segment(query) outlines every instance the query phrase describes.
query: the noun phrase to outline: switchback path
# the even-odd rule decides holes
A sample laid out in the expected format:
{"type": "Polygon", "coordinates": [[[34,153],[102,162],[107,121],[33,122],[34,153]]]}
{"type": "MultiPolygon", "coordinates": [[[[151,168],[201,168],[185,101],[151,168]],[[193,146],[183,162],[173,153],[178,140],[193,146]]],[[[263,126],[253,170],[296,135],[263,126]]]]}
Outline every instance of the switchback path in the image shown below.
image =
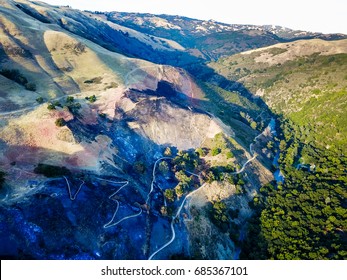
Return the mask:
{"type": "MultiPolygon", "coordinates": [[[[170,240],[157,250],[149,257],[149,260],[153,259],[153,257],[167,247],[175,240],[176,236],[174,225],[175,220],[179,217],[181,211],[187,199],[199,190],[203,188],[206,184],[205,182],[201,187],[193,191],[186,196],[183,200],[181,204],[176,213],[176,215],[171,218],[171,223],[170,225],[172,233],[172,236],[170,240]]],[[[249,158],[243,165],[241,169],[235,172],[231,173],[233,175],[239,174],[243,172],[248,164],[254,160],[255,160],[257,156],[256,152],[255,154],[252,146],[253,144],[252,142],[250,145],[250,152],[252,156],[253,154],[252,158],[249,158]]],[[[258,135],[254,138],[253,142],[257,141],[257,139],[265,132],[263,131],[258,135]]],[[[199,175],[188,171],[185,171],[189,174],[200,177],[199,176],[199,175]]]]}
{"type": "Polygon", "coordinates": [[[155,176],[157,165],[161,160],[166,160],[164,159],[171,160],[174,158],[170,157],[162,157],[158,159],[157,159],[154,165],[152,172],[152,180],[150,190],[147,196],[146,203],[148,205],[150,198],[151,193],[152,193],[154,188],[154,184],[156,180],[156,176],[155,176]]]}
{"type": "Polygon", "coordinates": [[[155,255],[156,255],[171,244],[175,239],[176,237],[176,235],[174,227],[175,220],[179,217],[181,211],[187,199],[188,198],[194,194],[196,192],[202,188],[207,184],[205,183],[199,188],[193,191],[186,196],[183,200],[181,204],[176,213],[176,215],[171,218],[171,223],[170,225],[172,233],[172,236],[170,240],[151,255],[148,259],[148,260],[152,260],[155,255]]]}
{"type": "Polygon", "coordinates": [[[66,176],[63,176],[66,181],[68,189],[69,196],[71,201],[74,201],[77,197],[77,196],[85,182],[82,179],[81,182],[82,182],[79,187],[77,191],[76,191],[74,195],[72,195],[70,184],[66,176]]]}
{"type": "MultiPolygon", "coordinates": [[[[115,222],[114,221],[117,215],[119,208],[119,202],[118,200],[114,200],[116,203],[116,209],[111,219],[108,223],[104,224],[103,228],[105,229],[110,227],[115,226],[124,221],[131,218],[134,218],[142,214],[142,209],[140,209],[139,213],[132,215],[127,216],[115,222]]],[[[123,184],[118,190],[109,196],[109,199],[113,200],[113,197],[124,188],[129,184],[129,181],[114,181],[100,178],[96,178],[99,180],[115,184],[123,184]]]]}

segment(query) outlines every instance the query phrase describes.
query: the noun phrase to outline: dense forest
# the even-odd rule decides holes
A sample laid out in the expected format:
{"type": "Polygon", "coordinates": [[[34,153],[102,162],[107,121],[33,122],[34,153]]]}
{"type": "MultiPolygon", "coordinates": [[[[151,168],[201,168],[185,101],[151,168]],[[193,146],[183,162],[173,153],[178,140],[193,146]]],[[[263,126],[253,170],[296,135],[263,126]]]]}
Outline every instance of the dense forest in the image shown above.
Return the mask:
{"type": "Polygon", "coordinates": [[[300,128],[290,121],[283,121],[281,126],[283,133],[280,145],[281,153],[280,166],[285,178],[284,184],[270,184],[261,188],[261,198],[255,206],[256,214],[250,223],[248,239],[243,244],[244,249],[241,257],[249,259],[347,259],[347,208],[347,174],[346,170],[347,158],[341,151],[331,149],[321,150],[309,144],[305,144],[301,141],[300,128]],[[306,164],[302,164],[304,157],[306,164]]]}

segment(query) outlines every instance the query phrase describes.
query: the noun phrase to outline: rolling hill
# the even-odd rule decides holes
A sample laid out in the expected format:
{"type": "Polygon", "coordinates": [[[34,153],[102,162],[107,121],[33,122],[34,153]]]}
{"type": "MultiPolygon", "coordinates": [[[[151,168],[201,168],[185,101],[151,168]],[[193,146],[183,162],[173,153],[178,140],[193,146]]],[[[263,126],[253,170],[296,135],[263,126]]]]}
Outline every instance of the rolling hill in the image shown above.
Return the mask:
{"type": "Polygon", "coordinates": [[[263,26],[234,24],[226,24],[212,20],[206,21],[177,16],[114,12],[107,13],[97,12],[95,14],[104,16],[110,21],[139,31],[151,35],[174,40],[183,46],[188,52],[197,57],[201,57],[205,60],[215,60],[223,56],[234,54],[244,51],[272,45],[283,42],[288,42],[303,39],[312,39],[317,38],[325,40],[335,40],[347,38],[345,34],[327,34],[317,33],[295,30],[279,26],[271,26],[267,25],[263,26]]]}

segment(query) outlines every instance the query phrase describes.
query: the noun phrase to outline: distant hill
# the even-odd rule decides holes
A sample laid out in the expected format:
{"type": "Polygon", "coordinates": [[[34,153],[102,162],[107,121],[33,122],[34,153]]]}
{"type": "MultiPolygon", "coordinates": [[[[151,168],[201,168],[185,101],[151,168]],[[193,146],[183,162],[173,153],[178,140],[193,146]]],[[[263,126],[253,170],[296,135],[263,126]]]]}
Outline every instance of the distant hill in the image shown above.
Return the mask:
{"type": "Polygon", "coordinates": [[[255,25],[227,24],[211,20],[207,21],[178,16],[145,14],[135,13],[111,12],[109,13],[97,13],[104,15],[108,20],[144,33],[165,38],[169,38],[176,41],[186,48],[192,54],[203,57],[208,60],[213,59],[217,59],[222,56],[229,55],[248,50],[271,45],[281,42],[291,41],[301,39],[309,39],[318,38],[326,40],[335,40],[347,38],[346,34],[326,34],[295,30],[279,26],[266,25],[260,26],[255,25]]]}

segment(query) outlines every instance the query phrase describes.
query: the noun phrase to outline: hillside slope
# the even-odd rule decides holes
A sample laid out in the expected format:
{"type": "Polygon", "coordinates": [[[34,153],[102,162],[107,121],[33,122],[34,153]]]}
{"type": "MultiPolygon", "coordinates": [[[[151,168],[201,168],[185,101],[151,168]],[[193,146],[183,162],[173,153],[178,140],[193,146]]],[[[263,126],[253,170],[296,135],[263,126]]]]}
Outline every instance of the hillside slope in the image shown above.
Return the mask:
{"type": "Polygon", "coordinates": [[[156,64],[147,60],[171,61],[180,53],[180,58],[189,63],[191,56],[176,42],[147,35],[120,25],[113,24],[98,16],[64,7],[54,7],[40,2],[0,0],[0,200],[0,256],[4,258],[37,259],[166,259],[170,258],[229,259],[238,257],[238,236],[252,212],[249,203],[260,187],[273,179],[270,169],[273,152],[262,147],[264,143],[274,137],[266,126],[271,117],[268,111],[247,98],[200,81],[183,69],[164,64],[156,64]],[[189,221],[190,210],[185,201],[196,194],[202,195],[191,215],[195,218],[189,221]],[[218,211],[211,205],[226,205],[236,213],[211,216],[211,211],[218,211]],[[204,221],[203,226],[213,232],[213,243],[209,237],[199,239],[199,218],[204,221]],[[262,110],[263,114],[257,120],[262,126],[251,126],[251,122],[262,110]],[[249,113],[243,119],[239,117],[241,111],[249,113]],[[226,232],[234,233],[232,239],[226,232]]]}
{"type": "Polygon", "coordinates": [[[347,116],[345,109],[347,105],[346,101],[347,79],[346,75],[347,65],[347,40],[329,41],[315,40],[303,41],[281,44],[240,54],[221,60],[217,63],[210,65],[228,79],[238,81],[250,89],[255,95],[260,97],[278,114],[283,114],[297,124],[311,131],[304,136],[307,143],[313,142],[315,146],[322,148],[331,147],[345,153],[347,149],[347,143],[344,137],[347,133],[345,120],[347,116]]]}
{"type": "Polygon", "coordinates": [[[249,230],[242,254],[242,258],[301,259],[345,259],[347,252],[346,234],[347,226],[346,221],[347,213],[346,208],[347,194],[346,190],[347,174],[346,110],[347,106],[347,40],[326,42],[321,40],[311,40],[281,44],[220,59],[217,63],[210,63],[211,67],[228,80],[233,80],[243,84],[256,96],[262,99],[276,113],[281,124],[281,132],[278,136],[279,160],[275,165],[279,167],[283,176],[280,184],[270,184],[260,190],[262,194],[256,201],[257,209],[249,230]]]}

